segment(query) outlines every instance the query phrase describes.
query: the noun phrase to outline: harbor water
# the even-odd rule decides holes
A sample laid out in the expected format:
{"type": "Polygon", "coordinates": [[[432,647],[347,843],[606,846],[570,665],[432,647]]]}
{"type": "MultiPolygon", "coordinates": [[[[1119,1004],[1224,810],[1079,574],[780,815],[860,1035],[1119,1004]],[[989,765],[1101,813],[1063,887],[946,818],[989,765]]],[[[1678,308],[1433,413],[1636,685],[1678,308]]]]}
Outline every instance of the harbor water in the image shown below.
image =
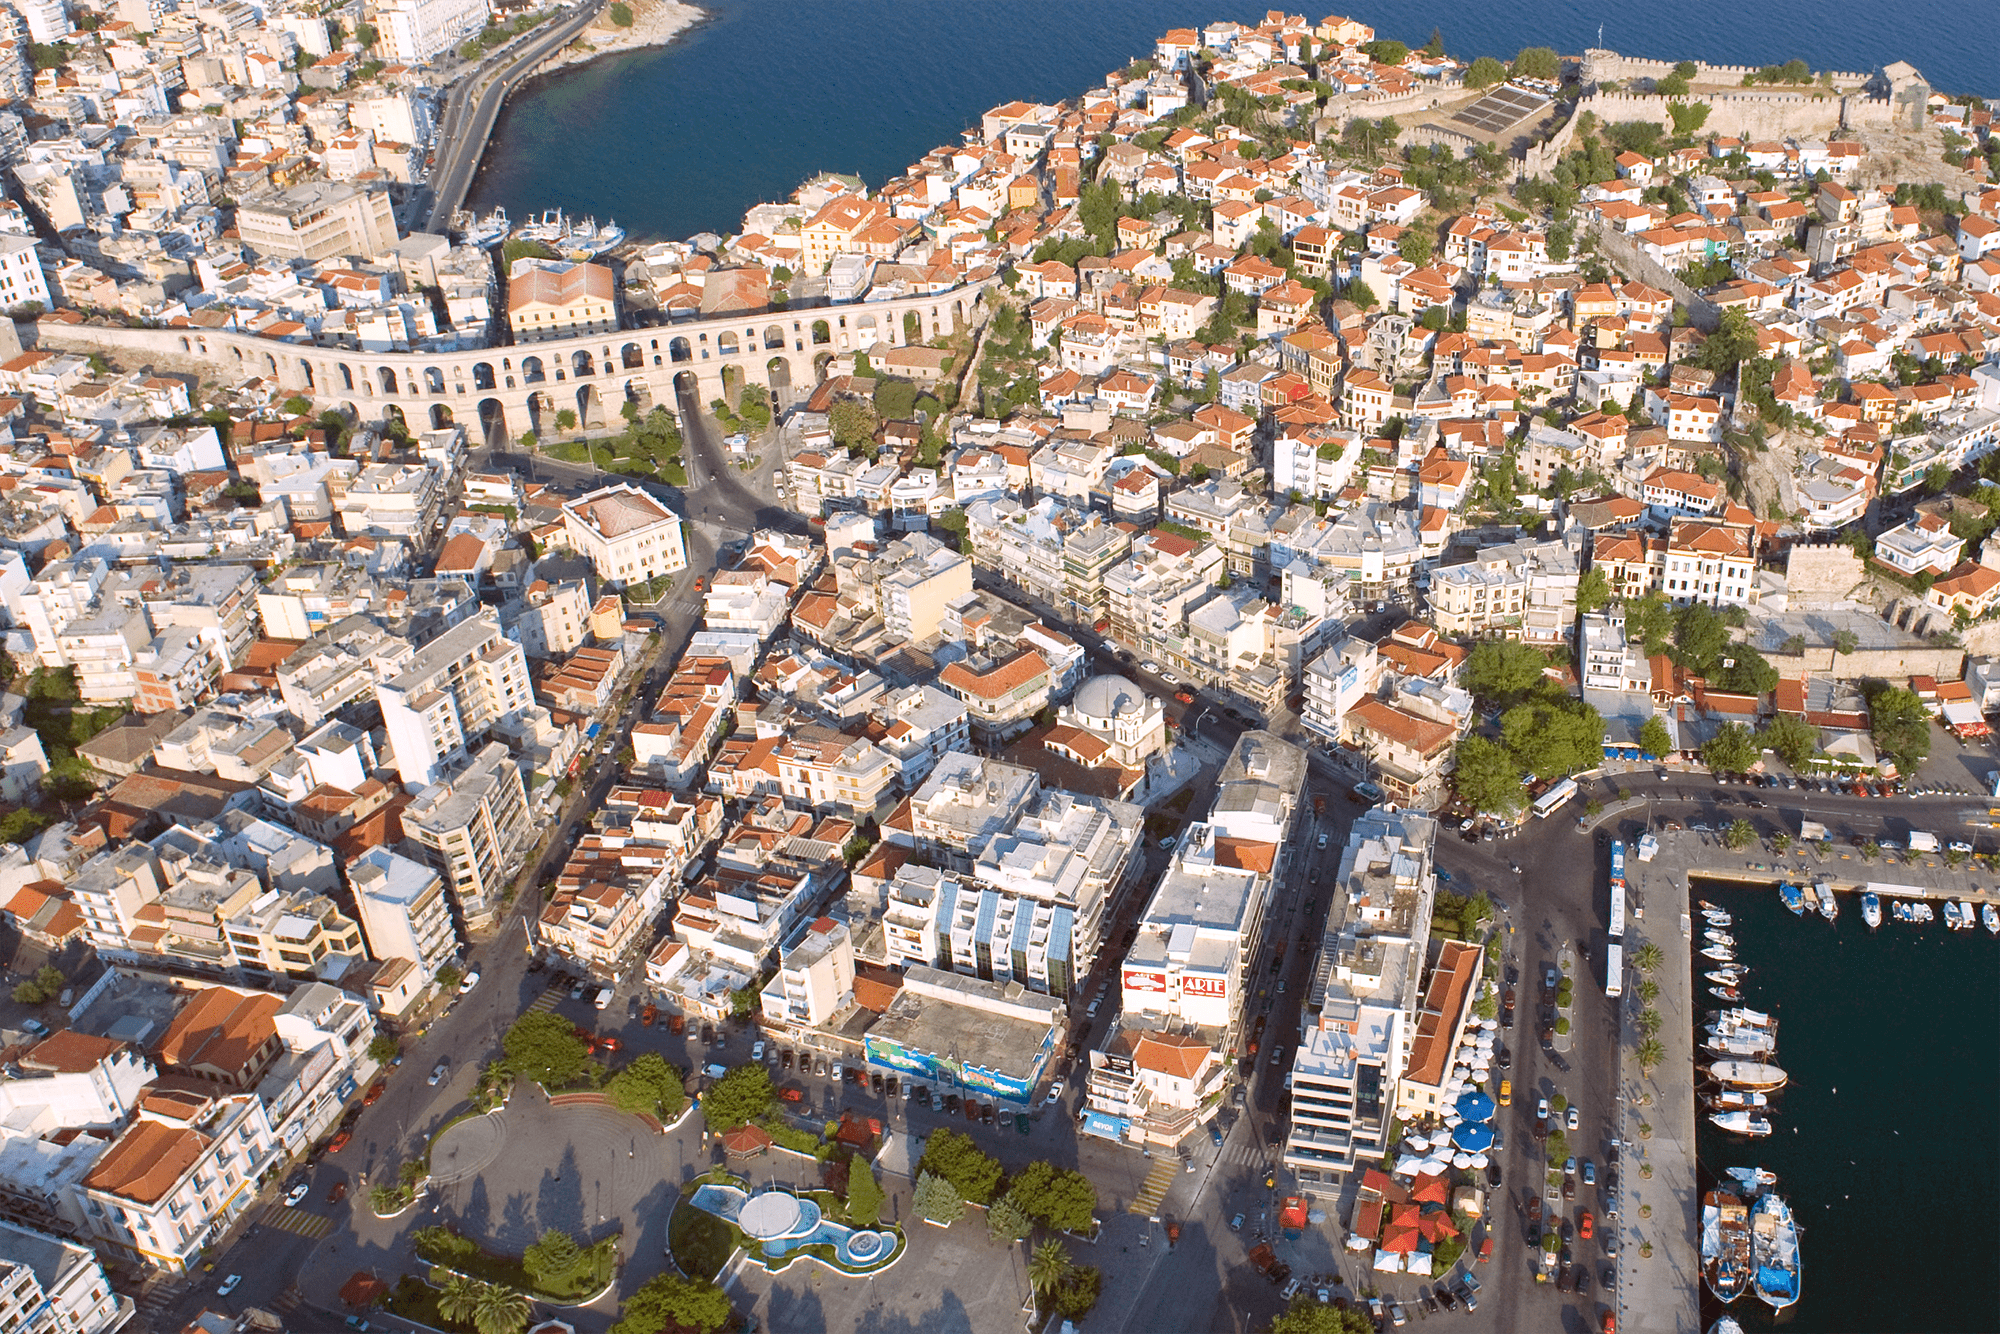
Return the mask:
{"type": "MultiPolygon", "coordinates": [[[[877,0],[700,0],[711,18],[666,47],[611,56],[531,81],[513,96],[500,117],[468,202],[481,213],[503,206],[516,221],[550,207],[617,221],[634,241],[736,232],[750,204],[782,200],[814,172],[853,172],[877,187],[934,147],[952,142],[992,107],[1013,99],[1054,101],[1079,95],[1128,59],[1151,54],[1155,40],[1170,28],[1224,20],[1256,23],[1267,8],[1237,0],[981,0],[967,5],[877,0]]],[[[1523,46],[1544,45],[1572,54],[1599,43],[1635,55],[1761,65],[1801,58],[1816,68],[1868,71],[1900,58],[1914,65],[1941,91],[2000,95],[2000,45],[1990,28],[1992,0],[1966,5],[1940,0],[1639,0],[1597,4],[1550,0],[1472,6],[1376,0],[1345,10],[1387,37],[1420,46],[1438,26],[1454,55],[1511,57],[1523,46]]]]}
{"type": "MultiPolygon", "coordinates": [[[[1749,1294],[1728,1308],[1747,1330],[1926,1333],[2000,1331],[2000,1286],[1993,1281],[2000,1252],[2000,1054],[2000,939],[1981,929],[1953,933],[1940,918],[1924,927],[1894,921],[1884,901],[1881,929],[1869,932],[1856,894],[1842,894],[1837,924],[1787,911],[1774,888],[1749,890],[1695,880],[1691,900],[1705,899],[1733,914],[1737,961],[1749,966],[1740,1004],[1772,1014],[1778,1024],[1774,1062],[1789,1074],[1788,1085],[1772,1097],[1770,1137],[1752,1140],[1719,1132],[1701,1112],[1698,1141],[1704,1189],[1732,1165],[1772,1169],[1801,1227],[1801,1300],[1780,1315],[1749,1294]]],[[[1695,955],[1698,1016],[1728,1004],[1709,996],[1701,972],[1718,966],[1695,955]]],[[[1715,1303],[1704,1290],[1704,1329],[1714,1319],[1715,1303]]],[[[1693,912],[1698,946],[1701,915],[1693,912]]]]}

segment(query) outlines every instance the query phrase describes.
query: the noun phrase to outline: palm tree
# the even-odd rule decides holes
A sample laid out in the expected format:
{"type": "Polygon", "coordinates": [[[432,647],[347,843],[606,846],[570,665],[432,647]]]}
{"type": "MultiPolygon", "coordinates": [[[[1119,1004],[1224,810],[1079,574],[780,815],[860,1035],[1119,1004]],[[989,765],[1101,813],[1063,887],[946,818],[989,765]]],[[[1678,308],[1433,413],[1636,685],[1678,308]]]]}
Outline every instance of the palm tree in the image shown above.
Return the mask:
{"type": "Polygon", "coordinates": [[[480,1294],[472,1321],[479,1334],[518,1334],[527,1327],[530,1315],[528,1300],[522,1292],[500,1284],[485,1284],[480,1294]]]}
{"type": "Polygon", "coordinates": [[[446,1278],[440,1290],[438,1302],[440,1312],[447,1320],[461,1324],[473,1322],[484,1284],[463,1274],[451,1273],[446,1278]]]}
{"type": "Polygon", "coordinates": [[[1648,1075],[1664,1060],[1665,1052],[1663,1043],[1657,1037],[1647,1037],[1637,1045],[1636,1054],[1643,1071],[1648,1075]]]}
{"type": "Polygon", "coordinates": [[[1635,966],[1643,973],[1650,974],[1663,964],[1663,954],[1657,945],[1649,942],[1641,946],[1633,956],[1635,966]]]}
{"type": "Polygon", "coordinates": [[[1656,1035],[1663,1023],[1663,1019],[1657,1009],[1649,1009],[1643,1011],[1635,1020],[1635,1025],[1646,1037],[1650,1038],[1656,1035]]]}
{"type": "Polygon", "coordinates": [[[1788,834],[1781,832],[1773,836],[1772,843],[1774,850],[1781,855],[1787,852],[1791,845],[1791,839],[1788,834]]]}
{"type": "Polygon", "coordinates": [[[1031,1285],[1038,1294],[1046,1295],[1054,1290],[1071,1271],[1073,1264],[1063,1243],[1058,1239],[1051,1239],[1038,1246],[1033,1252],[1028,1269],[1031,1285]]]}

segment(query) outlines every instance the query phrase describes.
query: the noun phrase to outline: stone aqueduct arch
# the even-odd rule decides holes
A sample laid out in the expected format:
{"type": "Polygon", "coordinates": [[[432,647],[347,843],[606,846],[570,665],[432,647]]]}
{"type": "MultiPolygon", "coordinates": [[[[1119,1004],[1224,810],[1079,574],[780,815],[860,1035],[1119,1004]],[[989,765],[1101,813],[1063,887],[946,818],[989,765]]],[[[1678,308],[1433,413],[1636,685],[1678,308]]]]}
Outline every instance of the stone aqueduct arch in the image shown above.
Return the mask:
{"type": "Polygon", "coordinates": [[[140,330],[42,324],[37,332],[47,345],[117,349],[138,360],[150,356],[205,362],[226,377],[274,376],[285,392],[311,398],[316,412],[334,408],[377,421],[393,407],[410,423],[436,420],[435,405],[472,427],[498,420],[509,436],[548,426],[558,408],[586,406],[592,419],[613,417],[626,397],[676,410],[675,380],[682,373],[695,377],[695,399],[703,404],[723,395],[725,367],[739,384],[774,386],[782,363],[786,389],[802,398],[831,356],[874,346],[900,347],[909,341],[906,316],[914,315],[923,340],[965,329],[992,278],[938,294],[672,323],[666,326],[455,353],[378,353],[277,342],[254,335],[220,331],[140,330]]]}

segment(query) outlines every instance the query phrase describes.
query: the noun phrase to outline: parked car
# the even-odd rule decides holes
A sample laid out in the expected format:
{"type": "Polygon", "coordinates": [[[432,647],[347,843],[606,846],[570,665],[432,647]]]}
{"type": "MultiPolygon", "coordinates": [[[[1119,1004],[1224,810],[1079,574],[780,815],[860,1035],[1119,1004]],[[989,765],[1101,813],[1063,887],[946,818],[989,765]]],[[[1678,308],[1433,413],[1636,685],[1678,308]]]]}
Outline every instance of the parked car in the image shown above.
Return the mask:
{"type": "Polygon", "coordinates": [[[365,1091],[362,1102],[364,1106],[372,1106],[378,1101],[386,1089],[386,1080],[378,1079],[365,1091]]]}
{"type": "Polygon", "coordinates": [[[284,1198],[285,1207],[296,1207],[309,1193],[310,1183],[302,1180],[294,1183],[287,1192],[284,1198]]]}
{"type": "Polygon", "coordinates": [[[959,1110],[961,1101],[959,1095],[951,1092],[943,1096],[942,1109],[946,1114],[954,1114],[959,1110]]]}
{"type": "Polygon", "coordinates": [[[1064,1082],[1059,1079],[1052,1083],[1045,1098],[1045,1104],[1053,1104],[1059,1102],[1064,1091],[1064,1082]]]}
{"type": "Polygon", "coordinates": [[[441,1060],[434,1066],[427,1080],[428,1085],[435,1087],[446,1077],[449,1069],[449,1057],[441,1060]]]}
{"type": "Polygon", "coordinates": [[[326,1198],[329,1204],[338,1204],[346,1197],[348,1190],[348,1182],[344,1177],[335,1181],[329,1191],[326,1198]]]}
{"type": "Polygon", "coordinates": [[[217,1296],[226,1296],[233,1292],[241,1283],[243,1277],[239,1274],[230,1274],[219,1284],[216,1290],[217,1296]]]}
{"type": "Polygon", "coordinates": [[[1580,1216],[1578,1232],[1581,1238],[1587,1240],[1591,1239],[1593,1235],[1593,1217],[1589,1210],[1583,1210],[1580,1216]]]}
{"type": "Polygon", "coordinates": [[[765,1051],[765,1042],[761,1040],[757,1040],[753,1045],[751,1056],[753,1061],[760,1062],[763,1060],[765,1051]]]}
{"type": "Polygon", "coordinates": [[[1578,1108],[1572,1103],[1567,1109],[1565,1115],[1565,1126],[1568,1131],[1576,1131],[1579,1127],[1579,1115],[1578,1108]]]}
{"type": "Polygon", "coordinates": [[[643,1026],[650,1027],[655,1024],[658,1012],[657,1006],[651,1003],[647,1003],[643,1007],[640,1014],[640,1020],[643,1026]]]}
{"type": "Polygon", "coordinates": [[[461,982],[459,990],[461,995],[471,992],[480,981],[481,973],[475,968],[467,973],[461,982]]]}
{"type": "Polygon", "coordinates": [[[343,1127],[332,1137],[327,1146],[327,1151],[330,1155],[339,1153],[351,1141],[351,1131],[343,1127]]]}
{"type": "Polygon", "coordinates": [[[832,1066],[831,1075],[832,1079],[837,1083],[844,1082],[845,1076],[845,1072],[841,1062],[836,1061],[832,1066]]]}

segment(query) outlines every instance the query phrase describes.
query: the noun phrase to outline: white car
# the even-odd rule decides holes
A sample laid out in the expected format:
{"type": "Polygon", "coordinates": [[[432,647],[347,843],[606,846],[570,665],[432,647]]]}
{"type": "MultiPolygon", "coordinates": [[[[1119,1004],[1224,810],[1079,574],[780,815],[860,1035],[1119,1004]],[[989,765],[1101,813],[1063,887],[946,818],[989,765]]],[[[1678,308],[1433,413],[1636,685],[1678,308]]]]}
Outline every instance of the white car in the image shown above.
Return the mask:
{"type": "Polygon", "coordinates": [[[1178,675],[1171,671],[1164,671],[1159,674],[1162,681],[1170,685],[1180,685],[1181,679],[1178,675]]]}
{"type": "Polygon", "coordinates": [[[300,1182],[289,1190],[284,1198],[285,1207],[296,1207],[310,1191],[310,1184],[306,1182],[300,1182]]]}
{"type": "Polygon", "coordinates": [[[1948,846],[1950,851],[1962,854],[1971,854],[1974,850],[1972,844],[1962,841],[1952,841],[1948,846]]]}
{"type": "Polygon", "coordinates": [[[1158,664],[1151,661],[1145,661],[1140,664],[1142,670],[1148,673],[1157,674],[1161,671],[1158,664]]]}
{"type": "Polygon", "coordinates": [[[449,1058],[439,1061],[430,1073],[427,1080],[428,1085],[435,1087],[446,1077],[449,1069],[449,1058]]]}
{"type": "Polygon", "coordinates": [[[467,973],[462,981],[459,989],[461,994],[469,993],[474,989],[480,980],[481,976],[480,972],[476,969],[467,973]]]}
{"type": "Polygon", "coordinates": [[[1059,1101],[1064,1091],[1064,1085],[1062,1080],[1057,1080],[1052,1083],[1044,1103],[1053,1104],[1059,1101]]]}
{"type": "Polygon", "coordinates": [[[1579,1126],[1579,1115],[1577,1107],[1572,1104],[1567,1108],[1565,1122],[1567,1130],[1576,1131],[1579,1126]]]}
{"type": "Polygon", "coordinates": [[[235,1290],[242,1280],[240,1274],[231,1274],[225,1278],[216,1290],[218,1296],[226,1296],[235,1290]]]}
{"type": "Polygon", "coordinates": [[[765,1041],[759,1040],[753,1044],[752,1056],[752,1060],[758,1062],[763,1061],[765,1052],[765,1041]]]}
{"type": "Polygon", "coordinates": [[[834,1082],[838,1083],[843,1080],[843,1065],[839,1062],[835,1062],[831,1068],[831,1077],[834,1082]]]}

